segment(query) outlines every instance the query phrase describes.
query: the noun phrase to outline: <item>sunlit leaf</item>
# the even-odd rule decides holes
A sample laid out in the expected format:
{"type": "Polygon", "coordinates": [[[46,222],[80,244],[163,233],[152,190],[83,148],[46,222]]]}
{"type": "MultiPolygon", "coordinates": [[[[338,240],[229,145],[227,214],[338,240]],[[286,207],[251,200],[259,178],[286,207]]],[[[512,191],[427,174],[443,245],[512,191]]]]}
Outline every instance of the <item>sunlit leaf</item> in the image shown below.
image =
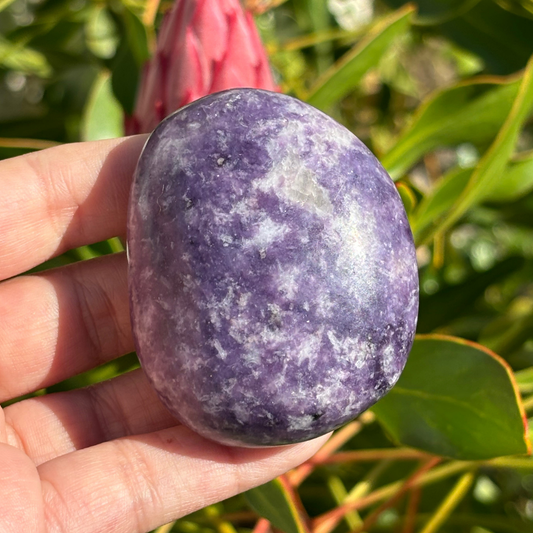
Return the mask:
{"type": "Polygon", "coordinates": [[[48,61],[44,55],[37,51],[19,44],[14,44],[0,37],[0,65],[7,68],[42,77],[47,77],[51,75],[52,69],[48,61]]]}
{"type": "Polygon", "coordinates": [[[306,97],[307,102],[321,109],[326,109],[352,91],[358,84],[365,73],[372,68],[376,66],[385,50],[392,44],[399,35],[406,31],[414,10],[412,6],[408,6],[399,10],[378,22],[370,29],[365,37],[349,52],[333,65],[319,78],[306,97]]]}
{"type": "Polygon", "coordinates": [[[85,31],[86,35],[86,42],[89,49],[98,57],[107,59],[113,57],[116,51],[118,44],[117,28],[112,18],[107,10],[103,7],[94,7],[91,12],[85,31]]]}
{"type": "Polygon", "coordinates": [[[480,345],[456,338],[436,335],[426,335],[416,339],[403,374],[393,390],[373,408],[379,420],[394,440],[402,444],[453,458],[475,460],[529,452],[530,444],[527,437],[523,410],[512,375],[512,371],[502,359],[480,345]]]}
{"type": "Polygon", "coordinates": [[[515,148],[516,143],[523,124],[533,108],[533,57],[532,57],[522,79],[518,93],[510,111],[494,142],[482,158],[471,176],[466,187],[447,215],[435,229],[435,233],[444,231],[453,225],[469,208],[485,199],[488,193],[495,185],[502,174],[515,148]]]}
{"type": "MultiPolygon", "coordinates": [[[[475,168],[455,168],[444,176],[430,193],[423,200],[411,218],[411,224],[416,242],[422,242],[425,234],[430,227],[438,225],[439,221],[453,206],[458,200],[465,189],[475,168]]],[[[518,199],[533,190],[533,152],[529,152],[511,160],[502,171],[500,176],[491,187],[484,194],[484,200],[494,203],[512,202],[518,199]]]]}
{"type": "Polygon", "coordinates": [[[115,377],[126,372],[139,368],[140,364],[135,353],[131,353],[121,357],[78,375],[65,380],[48,388],[48,392],[60,392],[89,386],[115,377]]]}
{"type": "Polygon", "coordinates": [[[0,12],[2,11],[12,4],[15,0],[0,0],[0,12]]]}
{"type": "Polygon", "coordinates": [[[513,159],[502,174],[501,178],[496,181],[487,195],[485,199],[492,202],[505,202],[514,201],[533,190],[533,150],[529,152],[513,159]]]}
{"type": "Polygon", "coordinates": [[[411,124],[400,136],[395,146],[380,160],[393,179],[398,179],[414,165],[422,156],[438,147],[457,145],[461,143],[468,142],[478,145],[486,145],[492,141],[509,113],[519,88],[520,80],[515,78],[492,78],[482,77],[458,84],[454,87],[442,90],[431,96],[418,110],[411,124]]]}
{"type": "Polygon", "coordinates": [[[92,91],[84,113],[82,129],[83,140],[96,140],[120,137],[124,134],[123,125],[123,114],[122,109],[112,92],[110,76],[108,72],[102,72],[97,78],[92,89],[92,91]]]}
{"type": "Polygon", "coordinates": [[[417,204],[417,200],[415,195],[412,189],[406,184],[402,182],[396,183],[396,185],[406,211],[409,216],[417,204]]]}
{"type": "Polygon", "coordinates": [[[421,236],[426,228],[434,224],[453,206],[454,202],[458,199],[465,188],[474,168],[455,168],[443,177],[431,192],[422,201],[413,216],[411,222],[413,233],[417,242],[421,241],[421,236]]]}

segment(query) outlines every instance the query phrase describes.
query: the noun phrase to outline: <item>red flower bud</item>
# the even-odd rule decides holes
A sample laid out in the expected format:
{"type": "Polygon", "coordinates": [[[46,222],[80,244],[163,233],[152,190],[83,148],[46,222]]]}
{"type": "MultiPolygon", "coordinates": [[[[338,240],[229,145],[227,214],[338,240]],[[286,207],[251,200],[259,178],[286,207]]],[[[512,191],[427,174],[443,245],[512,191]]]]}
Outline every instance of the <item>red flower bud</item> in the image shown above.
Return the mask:
{"type": "Polygon", "coordinates": [[[230,88],[251,87],[277,91],[265,51],[261,42],[251,14],[243,10],[239,0],[176,0],[172,9],[164,18],[158,38],[156,52],[150,61],[145,65],[133,117],[129,117],[126,122],[126,133],[132,134],[152,131],[161,120],[174,111],[196,99],[211,93],[230,88]]]}

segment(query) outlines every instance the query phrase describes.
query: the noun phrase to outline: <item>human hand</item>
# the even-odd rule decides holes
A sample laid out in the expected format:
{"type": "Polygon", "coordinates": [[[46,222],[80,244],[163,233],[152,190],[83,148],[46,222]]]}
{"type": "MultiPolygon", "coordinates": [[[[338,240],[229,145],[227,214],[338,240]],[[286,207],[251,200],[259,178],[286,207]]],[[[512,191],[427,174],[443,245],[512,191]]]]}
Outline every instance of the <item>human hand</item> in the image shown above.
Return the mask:
{"type": "MultiPolygon", "coordinates": [[[[114,532],[143,532],[262,483],[308,459],[328,437],[292,446],[264,449],[231,448],[205,440],[174,420],[157,398],[140,369],[88,388],[25,399],[0,411],[0,532],[114,532]]],[[[0,162],[0,281],[0,297],[0,402],[46,387],[133,350],[128,304],[125,253],[120,253],[27,276],[17,275],[71,248],[125,234],[127,204],[130,182],[145,136],[107,141],[67,145],[0,162]]]]}

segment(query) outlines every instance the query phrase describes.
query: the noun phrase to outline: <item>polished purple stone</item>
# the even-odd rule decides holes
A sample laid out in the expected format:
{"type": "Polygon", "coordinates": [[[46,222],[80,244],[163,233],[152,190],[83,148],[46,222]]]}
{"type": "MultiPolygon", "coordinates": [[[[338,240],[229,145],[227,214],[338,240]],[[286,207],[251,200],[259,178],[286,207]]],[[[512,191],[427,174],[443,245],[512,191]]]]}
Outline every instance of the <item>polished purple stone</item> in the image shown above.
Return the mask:
{"type": "Polygon", "coordinates": [[[382,397],[398,380],[413,341],[418,309],[418,276],[412,235],[397,189],[376,158],[352,133],[318,110],[289,96],[252,89],[235,89],[211,95],[186,106],[163,121],[148,140],[138,164],[131,193],[128,227],[129,273],[132,321],[138,354],[146,374],[166,406],[182,422],[205,437],[227,444],[250,446],[280,445],[311,439],[336,428],[358,415],[382,397]]]}

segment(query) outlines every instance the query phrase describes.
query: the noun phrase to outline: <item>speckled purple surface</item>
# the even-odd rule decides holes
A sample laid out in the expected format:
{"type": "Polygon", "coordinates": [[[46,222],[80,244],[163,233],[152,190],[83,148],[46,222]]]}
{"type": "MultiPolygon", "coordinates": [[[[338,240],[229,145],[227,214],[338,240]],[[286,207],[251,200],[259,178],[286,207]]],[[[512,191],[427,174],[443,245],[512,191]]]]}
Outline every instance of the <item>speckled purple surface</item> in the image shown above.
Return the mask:
{"type": "Polygon", "coordinates": [[[159,125],[145,146],[133,182],[128,223],[130,297],[135,340],[142,366],[163,401],[178,419],[204,436],[223,443],[254,446],[278,445],[306,440],[328,432],[358,415],[385,394],[399,378],[413,341],[418,307],[418,276],[411,232],[396,188],[377,160],[355,136],[324,114],[288,96],[250,89],[239,89],[208,96],[178,111],[159,125]]]}

